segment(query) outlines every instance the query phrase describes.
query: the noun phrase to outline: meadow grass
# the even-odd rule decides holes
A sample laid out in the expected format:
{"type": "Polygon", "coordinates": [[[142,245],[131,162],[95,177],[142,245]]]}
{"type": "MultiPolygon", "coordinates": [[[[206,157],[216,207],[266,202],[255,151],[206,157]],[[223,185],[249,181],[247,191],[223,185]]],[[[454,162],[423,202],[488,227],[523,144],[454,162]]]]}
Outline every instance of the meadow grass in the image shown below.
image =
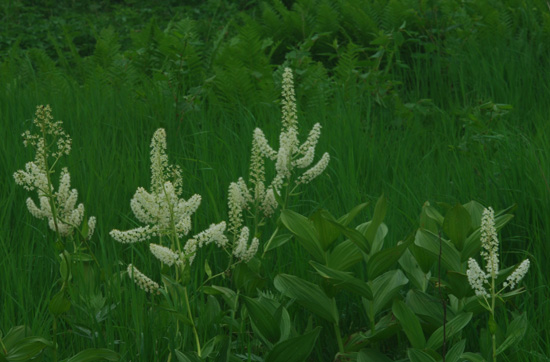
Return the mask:
{"type": "MultiPolygon", "coordinates": [[[[550,71],[524,39],[508,47],[472,47],[450,62],[437,59],[415,62],[413,68],[404,72],[408,86],[400,93],[404,103],[429,98],[433,102],[425,114],[414,112],[407,118],[377,104],[359,84],[333,94],[324,107],[301,109],[299,115],[301,130],[308,130],[318,121],[323,127],[318,149],[331,153],[329,169],[305,191],[293,208],[306,214],[323,207],[338,216],[360,202],[375,201],[382,192],[389,200],[387,220],[390,244],[396,244],[418,227],[418,216],[425,201],[454,203],[475,200],[499,210],[516,203],[515,218],[501,234],[502,258],[509,266],[529,256],[533,266],[525,280],[527,292],[514,300],[511,311],[526,311],[531,328],[512,354],[503,358],[513,361],[549,360],[550,349],[547,325],[550,320],[547,233],[550,228],[548,209],[550,198],[550,165],[548,109],[550,71]],[[509,113],[496,119],[487,114],[481,129],[463,121],[487,101],[514,105],[509,113]]],[[[193,220],[193,230],[202,230],[211,223],[223,220],[227,214],[227,188],[230,182],[248,174],[252,130],[260,126],[273,143],[280,127],[280,112],[277,104],[219,104],[208,102],[179,118],[171,100],[152,84],[147,93],[137,97],[133,90],[96,82],[67,91],[51,89],[42,81],[29,84],[5,84],[0,91],[0,171],[3,182],[0,191],[0,287],[0,331],[21,324],[29,325],[36,335],[49,336],[48,301],[56,289],[52,286],[58,277],[53,238],[46,226],[29,215],[24,204],[27,193],[13,182],[12,174],[33,157],[22,145],[20,134],[29,128],[36,104],[50,104],[55,118],[63,121],[73,140],[73,152],[65,160],[88,214],[98,216],[97,234],[92,238],[92,249],[103,268],[82,275],[86,285],[76,285],[85,297],[75,302],[77,312],[71,314],[72,329],[59,342],[64,357],[88,347],[109,347],[121,352],[123,360],[153,360],[172,343],[160,328],[155,320],[167,317],[150,311],[151,299],[119,274],[126,268],[118,262],[139,264],[143,271],[158,272],[158,266],[141,247],[118,244],[107,233],[114,228],[128,229],[136,226],[128,203],[137,187],[149,185],[149,141],[156,128],[166,128],[169,158],[184,169],[184,198],[198,192],[204,199],[193,220]],[[106,318],[96,317],[104,309],[106,318]]],[[[282,271],[307,278],[312,272],[305,261],[308,255],[295,243],[289,243],[273,252],[267,271],[271,278],[282,271]]],[[[360,299],[351,296],[342,298],[344,328],[352,332],[368,325],[367,317],[359,312],[360,299]]],[[[203,250],[195,263],[191,285],[197,287],[205,278],[202,267],[206,258],[215,273],[226,267],[216,263],[222,258],[217,250],[203,250]]],[[[323,333],[311,358],[328,361],[337,352],[333,334],[323,333]]],[[[468,350],[477,350],[478,329],[468,327],[468,350]]],[[[307,315],[299,315],[294,322],[298,331],[308,324],[307,315]]],[[[371,218],[372,206],[361,214],[363,221],[371,218]]],[[[183,339],[192,346],[192,333],[184,332],[183,339]]],[[[242,335],[244,347],[250,342],[242,335]]],[[[213,297],[195,296],[205,301],[213,297]]]]}

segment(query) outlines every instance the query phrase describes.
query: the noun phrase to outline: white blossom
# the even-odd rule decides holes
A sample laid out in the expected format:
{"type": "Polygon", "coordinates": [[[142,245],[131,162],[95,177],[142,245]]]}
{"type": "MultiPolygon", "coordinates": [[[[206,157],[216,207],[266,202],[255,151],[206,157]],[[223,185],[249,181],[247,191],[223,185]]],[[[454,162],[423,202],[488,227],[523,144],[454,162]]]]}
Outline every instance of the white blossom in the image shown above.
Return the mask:
{"type": "Polygon", "coordinates": [[[249,229],[245,225],[242,229],[233,251],[233,255],[247,263],[256,253],[258,249],[259,242],[258,238],[254,237],[249,247],[248,245],[249,233],[249,229]]]}
{"type": "Polygon", "coordinates": [[[128,264],[127,271],[130,277],[140,288],[146,292],[154,294],[160,294],[159,289],[159,285],[139,271],[136,267],[131,264],[128,264]]]}
{"type": "Polygon", "coordinates": [[[152,254],[159,260],[163,263],[169,266],[175,265],[180,265],[183,263],[183,259],[181,258],[182,254],[181,253],[177,253],[166,247],[158,244],[151,243],[149,246],[152,254]]]}
{"type": "Polygon", "coordinates": [[[511,290],[513,290],[517,284],[521,281],[528,271],[530,264],[530,263],[529,259],[525,259],[514,271],[507,279],[506,282],[503,283],[503,287],[510,287],[511,290]]]}
{"type": "Polygon", "coordinates": [[[489,283],[488,282],[489,275],[483,272],[475,259],[469,257],[468,264],[468,269],[466,273],[468,278],[469,283],[474,290],[477,296],[484,296],[488,297],[489,295],[484,285],[489,283]]]}
{"type": "Polygon", "coordinates": [[[304,173],[298,180],[299,183],[304,183],[304,184],[308,183],[312,180],[318,176],[325,170],[328,165],[330,160],[330,156],[328,153],[324,153],[321,159],[311,168],[304,173]]]}
{"type": "Polygon", "coordinates": [[[487,272],[495,278],[498,273],[499,267],[499,258],[498,249],[499,243],[496,231],[494,219],[494,210],[490,207],[485,209],[482,214],[481,227],[481,245],[483,249],[480,254],[485,259],[487,272]]]}

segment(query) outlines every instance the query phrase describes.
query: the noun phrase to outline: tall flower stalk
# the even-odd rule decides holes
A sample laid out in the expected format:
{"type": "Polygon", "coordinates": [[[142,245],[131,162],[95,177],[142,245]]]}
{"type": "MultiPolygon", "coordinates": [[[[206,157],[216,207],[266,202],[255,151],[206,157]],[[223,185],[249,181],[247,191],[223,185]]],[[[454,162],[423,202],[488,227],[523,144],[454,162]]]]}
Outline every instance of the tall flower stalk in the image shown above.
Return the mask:
{"type": "Polygon", "coordinates": [[[37,109],[33,121],[34,129],[25,131],[22,135],[24,146],[33,148],[35,152],[34,160],[26,163],[24,169],[16,171],[13,176],[17,184],[22,186],[28,191],[36,191],[38,203],[31,197],[27,198],[26,203],[28,210],[35,218],[48,220],[48,227],[56,233],[55,246],[60,253],[62,284],[61,289],[51,300],[49,309],[53,316],[52,332],[53,340],[53,360],[57,362],[57,320],[59,316],[70,308],[70,301],[66,295],[70,286],[71,274],[70,252],[74,253],[81,252],[84,244],[97,264],[97,260],[86,243],[93,235],[96,223],[96,218],[91,216],[83,226],[85,210],[83,203],[77,205],[78,191],[70,186],[70,173],[66,167],[61,169],[57,191],[55,189],[52,178],[62,157],[70,154],[72,141],[70,136],[63,130],[62,121],[54,121],[49,105],[39,105],[37,109]]]}
{"type": "Polygon", "coordinates": [[[513,291],[526,274],[529,268],[530,263],[529,259],[525,259],[507,278],[499,290],[496,284],[497,278],[499,274],[499,256],[498,252],[499,244],[495,226],[494,213],[493,209],[490,207],[483,210],[481,225],[481,237],[480,237],[482,249],[481,254],[485,262],[485,270],[484,272],[475,259],[471,258],[468,261],[467,277],[470,285],[474,290],[476,295],[480,298],[480,302],[483,307],[488,310],[490,314],[489,323],[489,330],[491,334],[493,362],[496,362],[496,327],[495,314],[496,300],[500,297],[502,292],[507,288],[513,291]]]}
{"type": "MultiPolygon", "coordinates": [[[[130,202],[131,208],[136,218],[144,225],[133,229],[122,231],[115,229],[110,232],[111,237],[123,244],[145,242],[153,238],[158,239],[157,243],[149,243],[149,249],[152,255],[166,266],[175,268],[176,281],[183,284],[186,308],[191,322],[198,355],[201,356],[201,347],[190,307],[187,288],[189,269],[193,262],[197,252],[203,246],[214,243],[220,247],[226,246],[227,239],[224,233],[226,226],[225,222],[211,224],[209,228],[189,238],[183,244],[183,240],[191,230],[191,217],[199,207],[201,200],[201,196],[196,194],[185,200],[182,196],[182,190],[183,180],[181,170],[178,166],[169,164],[166,152],[166,131],[161,128],[154,133],[151,143],[151,187],[148,191],[142,187],[138,188],[130,202]]],[[[149,293],[160,294],[168,288],[166,284],[162,287],[156,282],[141,272],[134,264],[129,264],[127,268],[128,275],[140,288],[149,293]]]]}
{"type": "MultiPolygon", "coordinates": [[[[252,149],[248,184],[242,177],[236,182],[230,184],[228,194],[229,218],[228,229],[233,241],[233,256],[242,261],[247,262],[252,258],[258,249],[259,243],[260,227],[264,225],[265,219],[272,217],[279,206],[284,210],[288,205],[288,200],[299,185],[309,183],[326,169],[330,160],[329,153],[324,153],[318,162],[311,166],[315,158],[315,150],[321,131],[321,126],[318,122],[313,126],[306,140],[300,144],[299,140],[298,119],[293,76],[291,68],[285,68],[283,73],[282,86],[282,124],[278,149],[271,147],[261,128],[256,128],[253,133],[252,149]],[[266,179],[266,160],[274,163],[275,174],[272,180],[268,183],[266,179]],[[299,169],[307,169],[299,174],[299,169]],[[251,244],[247,243],[252,236],[251,244]]],[[[263,256],[278,231],[278,227],[263,248],[263,256]]]]}

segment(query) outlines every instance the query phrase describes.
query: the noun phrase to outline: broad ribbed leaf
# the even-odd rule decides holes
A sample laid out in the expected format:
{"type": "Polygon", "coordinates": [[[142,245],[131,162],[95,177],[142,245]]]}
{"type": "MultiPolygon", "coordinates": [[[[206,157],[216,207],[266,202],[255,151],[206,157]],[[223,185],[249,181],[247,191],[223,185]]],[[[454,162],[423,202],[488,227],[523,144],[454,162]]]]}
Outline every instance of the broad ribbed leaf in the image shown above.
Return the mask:
{"type": "Polygon", "coordinates": [[[106,361],[118,361],[120,358],[119,354],[111,350],[107,349],[99,349],[91,348],[93,349],[88,349],[80,352],[76,355],[72,357],[64,362],[85,362],[106,361]]]}
{"type": "Polygon", "coordinates": [[[320,210],[312,215],[311,219],[317,232],[318,238],[321,244],[324,251],[328,250],[332,244],[341,234],[339,228],[334,225],[331,221],[335,221],[335,218],[326,210],[320,210]]]}
{"type": "Polygon", "coordinates": [[[310,311],[332,323],[336,323],[338,320],[338,315],[336,305],[334,299],[328,297],[319,286],[292,275],[284,274],[280,274],[275,277],[274,282],[275,288],[285,295],[291,298],[295,298],[300,304],[310,311]]]}
{"type": "Polygon", "coordinates": [[[511,346],[518,343],[524,336],[528,327],[528,323],[525,312],[513,320],[509,325],[507,329],[506,335],[506,339],[500,344],[496,351],[496,355],[497,355],[503,352],[511,346]]]}
{"type": "Polygon", "coordinates": [[[263,337],[272,343],[276,343],[280,337],[280,330],[278,322],[271,313],[270,309],[259,300],[258,300],[243,296],[243,299],[246,305],[250,317],[253,322],[263,337]]]}
{"type": "Polygon", "coordinates": [[[435,359],[425,352],[417,349],[413,349],[411,348],[407,350],[407,354],[410,360],[410,362],[437,362],[435,359]]]}
{"type": "Polygon", "coordinates": [[[382,223],[385,217],[387,209],[387,200],[383,194],[378,200],[375,206],[374,214],[370,224],[365,233],[365,236],[369,242],[371,247],[372,247],[378,228],[382,223]]]}
{"type": "Polygon", "coordinates": [[[20,340],[16,343],[13,346],[8,352],[5,358],[7,361],[12,362],[27,361],[41,353],[45,348],[53,346],[53,343],[43,338],[39,337],[32,336],[30,337],[26,337],[20,340]]]}
{"type": "Polygon", "coordinates": [[[364,299],[364,303],[367,308],[368,315],[373,319],[379,311],[380,311],[398,294],[402,287],[408,283],[408,280],[400,269],[390,271],[378,277],[373,281],[369,282],[374,298],[372,302],[364,299]]]}
{"type": "Polygon", "coordinates": [[[471,229],[471,219],[470,215],[466,209],[462,205],[458,204],[453,207],[447,211],[445,218],[443,222],[443,230],[448,237],[458,250],[463,250],[464,242],[469,233],[471,229]]]}
{"type": "Polygon", "coordinates": [[[297,337],[291,338],[281,342],[274,346],[265,359],[266,362],[301,362],[306,361],[312,350],[322,328],[318,327],[313,330],[297,337]]]}
{"type": "Polygon", "coordinates": [[[353,277],[350,273],[341,271],[335,270],[331,268],[320,264],[310,260],[310,263],[322,277],[327,279],[336,286],[360,295],[368,299],[372,300],[373,296],[370,288],[367,283],[360,279],[353,277]]]}
{"type": "Polygon", "coordinates": [[[280,218],[285,227],[296,236],[297,239],[300,243],[313,257],[315,259],[321,262],[324,261],[324,252],[321,244],[318,238],[318,234],[314,227],[313,222],[306,217],[291,210],[286,209],[281,212],[280,218]]]}
{"type": "Polygon", "coordinates": [[[426,341],[420,322],[418,318],[410,308],[403,302],[399,300],[395,300],[393,304],[392,311],[395,316],[399,321],[403,330],[407,336],[411,344],[414,348],[423,349],[426,343],[426,341]]]}
{"type": "Polygon", "coordinates": [[[378,351],[370,349],[362,349],[357,355],[357,362],[393,362],[392,360],[378,351]]]}
{"type": "Polygon", "coordinates": [[[328,266],[334,269],[341,270],[346,270],[350,268],[363,260],[363,254],[359,248],[355,243],[350,240],[345,240],[337,245],[333,250],[327,257],[327,262],[328,266]]]}
{"type": "MultiPolygon", "coordinates": [[[[460,313],[447,323],[445,327],[446,331],[446,338],[449,339],[457,333],[461,331],[470,321],[472,317],[473,313],[460,313]]],[[[436,349],[440,348],[443,344],[444,336],[443,334],[444,330],[443,326],[441,326],[431,335],[426,344],[426,348],[431,349],[436,349]]]]}
{"type": "Polygon", "coordinates": [[[464,339],[454,344],[448,351],[445,357],[446,362],[459,362],[462,355],[464,351],[466,343],[466,339],[464,339]]]}
{"type": "Polygon", "coordinates": [[[460,271],[461,269],[461,259],[460,254],[450,242],[427,230],[419,229],[416,234],[415,241],[415,245],[416,245],[428,251],[436,261],[439,257],[441,246],[441,260],[442,264],[447,270],[460,271]]]}
{"type": "Polygon", "coordinates": [[[394,247],[379,251],[369,257],[367,264],[367,273],[369,280],[373,280],[380,275],[386,272],[397,262],[404,252],[408,247],[415,239],[411,238],[409,240],[394,247]]]}

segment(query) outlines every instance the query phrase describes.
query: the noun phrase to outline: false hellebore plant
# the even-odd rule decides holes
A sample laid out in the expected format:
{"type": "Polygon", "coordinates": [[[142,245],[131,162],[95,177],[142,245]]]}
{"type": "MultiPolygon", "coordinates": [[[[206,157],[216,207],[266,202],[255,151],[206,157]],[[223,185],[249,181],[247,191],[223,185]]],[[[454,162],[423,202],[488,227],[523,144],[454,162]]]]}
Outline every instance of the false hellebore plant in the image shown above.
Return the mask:
{"type": "MultiPolygon", "coordinates": [[[[329,153],[324,153],[320,160],[314,165],[310,167],[314,159],[316,145],[321,132],[321,125],[317,122],[313,127],[304,143],[300,144],[299,140],[298,124],[295,93],[292,72],[290,68],[285,68],[283,73],[282,86],[282,127],[279,139],[279,149],[276,150],[270,146],[262,130],[258,128],[254,129],[249,178],[249,187],[242,177],[236,182],[230,184],[228,192],[229,220],[228,232],[233,236],[233,255],[237,258],[246,262],[252,258],[258,249],[259,239],[259,227],[263,225],[264,218],[271,217],[280,204],[285,209],[288,198],[299,185],[308,183],[323,172],[328,165],[330,158],[329,153]],[[275,175],[270,183],[266,185],[265,158],[275,163],[275,175]],[[245,225],[244,215],[245,211],[253,221],[252,234],[252,242],[248,245],[249,237],[251,233],[249,227],[245,225]],[[311,167],[298,176],[296,170],[311,167]]],[[[278,228],[264,247],[264,256],[277,233],[278,228]]]]}
{"type": "MultiPolygon", "coordinates": [[[[176,276],[175,281],[163,274],[164,288],[141,272],[132,264],[128,265],[127,270],[129,277],[144,291],[155,294],[164,294],[168,300],[171,286],[181,283],[183,284],[185,302],[189,319],[193,328],[198,355],[201,356],[201,348],[189,304],[189,299],[186,285],[189,279],[189,268],[193,262],[198,249],[213,242],[220,247],[226,246],[227,239],[224,233],[226,226],[225,222],[213,224],[207,229],[190,238],[182,245],[181,239],[191,231],[191,216],[199,207],[201,200],[200,195],[196,194],[186,200],[181,197],[183,181],[180,167],[169,164],[166,152],[166,134],[164,129],[159,129],[154,133],[151,143],[151,187],[150,192],[139,186],[130,203],[132,211],[138,220],[146,225],[125,231],[113,230],[109,233],[115,240],[121,243],[134,243],[146,241],[152,238],[158,238],[158,243],[150,243],[149,248],[154,257],[168,267],[175,267],[176,276]]],[[[171,299],[171,303],[179,303],[171,299]]]]}
{"type": "MultiPolygon", "coordinates": [[[[74,262],[94,260],[98,264],[87,243],[94,233],[96,218],[92,216],[84,223],[85,208],[82,203],[77,205],[78,193],[77,189],[71,189],[69,170],[62,167],[57,192],[51,179],[62,156],[69,155],[71,148],[71,138],[62,127],[62,121],[53,121],[50,105],[37,107],[33,123],[36,129],[36,134],[28,130],[22,134],[25,147],[32,147],[35,151],[35,157],[33,161],[26,163],[24,170],[18,170],[13,175],[16,183],[22,186],[28,191],[37,191],[38,205],[30,196],[26,201],[27,208],[32,215],[39,219],[47,219],[49,227],[56,235],[55,247],[60,253],[61,290],[52,297],[49,304],[49,310],[53,317],[52,333],[53,339],[52,343],[38,337],[32,337],[36,341],[25,344],[23,339],[15,348],[21,356],[33,357],[47,347],[51,347],[53,362],[58,361],[57,330],[58,317],[70,310],[72,303],[68,296],[74,272],[72,268],[74,262]],[[91,255],[82,252],[85,250],[91,255]]],[[[100,360],[111,358],[119,358],[117,354],[111,350],[101,349],[87,349],[72,357],[70,361],[80,361],[89,358],[100,360]]],[[[28,328],[19,326],[12,329],[15,335],[28,328]]],[[[11,360],[8,350],[7,360],[11,360]]]]}
{"type": "MultiPolygon", "coordinates": [[[[507,346],[504,344],[497,349],[496,344],[496,334],[497,326],[495,320],[495,303],[505,289],[508,288],[513,291],[526,274],[530,265],[529,259],[525,259],[519,265],[506,279],[499,290],[497,286],[497,279],[499,276],[499,256],[498,252],[499,242],[496,231],[494,213],[493,209],[490,207],[483,210],[481,225],[481,244],[482,248],[481,255],[485,261],[485,271],[483,271],[475,259],[469,257],[467,275],[469,283],[474,290],[476,295],[481,298],[480,302],[483,307],[488,310],[490,314],[489,325],[489,330],[491,334],[493,361],[496,361],[496,357],[507,346]]],[[[518,319],[513,321],[509,328],[513,328],[513,324],[522,322],[518,319]]]]}

